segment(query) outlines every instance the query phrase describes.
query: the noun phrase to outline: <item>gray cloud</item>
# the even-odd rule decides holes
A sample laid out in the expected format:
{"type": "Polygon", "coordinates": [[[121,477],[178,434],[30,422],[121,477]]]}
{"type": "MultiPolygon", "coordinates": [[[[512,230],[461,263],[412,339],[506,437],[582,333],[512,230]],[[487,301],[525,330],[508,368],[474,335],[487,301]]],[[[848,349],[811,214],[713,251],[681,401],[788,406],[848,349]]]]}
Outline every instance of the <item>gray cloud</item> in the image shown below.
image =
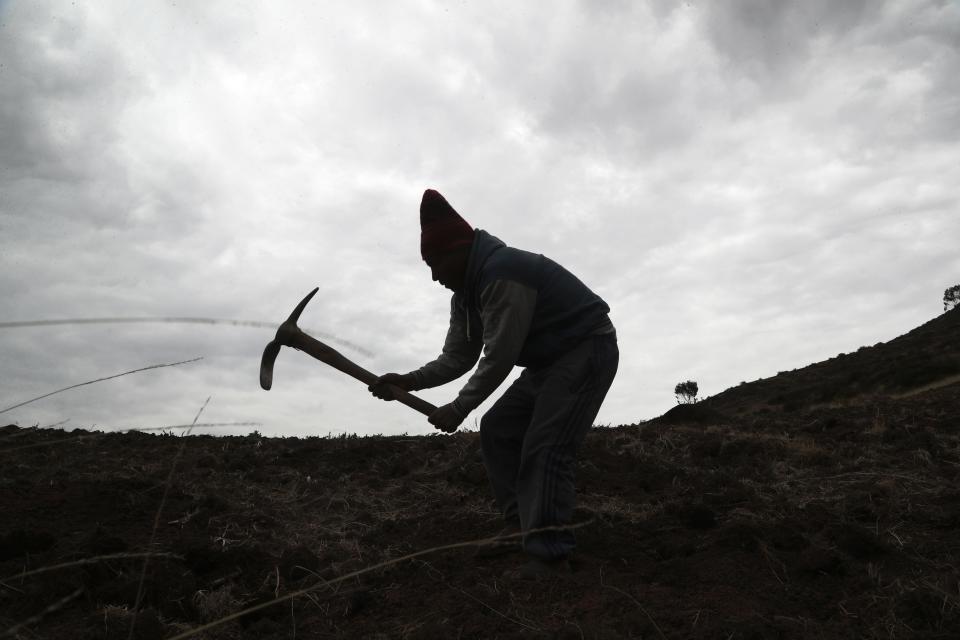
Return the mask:
{"type": "MultiPolygon", "coordinates": [[[[960,151],[957,146],[958,13],[955,5],[931,3],[562,3],[547,13],[531,5],[352,5],[331,8],[306,4],[74,5],[54,2],[0,5],[0,292],[8,312],[0,321],[95,316],[193,316],[278,321],[315,285],[321,288],[302,323],[368,350],[347,354],[374,372],[412,369],[440,352],[450,302],[419,261],[417,211],[422,188],[438,187],[470,222],[517,246],[558,259],[610,301],[623,352],[620,372],[599,421],[631,422],[669,409],[678,379],[697,378],[704,393],[893,337],[939,312],[939,296],[960,274],[956,250],[960,151]]],[[[215,396],[204,416],[212,421],[259,420],[275,433],[430,431],[410,409],[372,401],[362,385],[295,352],[281,354],[274,391],[262,392],[255,381],[259,355],[271,331],[249,327],[141,325],[0,329],[0,397],[13,401],[136,366],[204,355],[204,362],[87,387],[3,416],[25,423],[168,425],[190,419],[208,394],[215,396]]],[[[457,383],[423,394],[438,404],[453,399],[457,383]]]]}
{"type": "Polygon", "coordinates": [[[706,30],[719,53],[727,59],[737,72],[747,75],[765,85],[774,84],[792,76],[798,67],[802,67],[810,57],[811,50],[828,42],[838,42],[850,37],[866,23],[874,22],[881,14],[884,3],[862,1],[834,2],[823,0],[800,3],[780,3],[757,0],[725,0],[704,5],[708,14],[704,22],[706,30]]]}

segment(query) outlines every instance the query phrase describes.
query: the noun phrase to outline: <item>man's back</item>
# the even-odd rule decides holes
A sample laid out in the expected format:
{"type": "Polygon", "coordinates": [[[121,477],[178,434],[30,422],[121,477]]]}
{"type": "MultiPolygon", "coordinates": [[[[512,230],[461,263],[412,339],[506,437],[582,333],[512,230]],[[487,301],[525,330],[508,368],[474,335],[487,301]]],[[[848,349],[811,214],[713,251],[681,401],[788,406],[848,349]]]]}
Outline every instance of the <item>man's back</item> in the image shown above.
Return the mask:
{"type": "Polygon", "coordinates": [[[613,331],[608,316],[610,308],[603,300],[563,266],[542,255],[507,246],[497,238],[478,228],[467,272],[464,294],[471,308],[481,311],[481,297],[484,290],[495,282],[504,280],[519,283],[536,291],[536,300],[528,335],[516,364],[535,367],[547,364],[590,335],[613,331]]]}

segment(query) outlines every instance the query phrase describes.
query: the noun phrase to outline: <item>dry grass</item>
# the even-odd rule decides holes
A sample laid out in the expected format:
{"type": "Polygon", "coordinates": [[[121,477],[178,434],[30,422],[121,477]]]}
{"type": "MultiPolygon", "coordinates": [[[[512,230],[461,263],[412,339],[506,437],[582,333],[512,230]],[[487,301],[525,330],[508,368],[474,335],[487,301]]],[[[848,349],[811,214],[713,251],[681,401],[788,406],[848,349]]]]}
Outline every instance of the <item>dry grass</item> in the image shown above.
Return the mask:
{"type": "MultiPolygon", "coordinates": [[[[329,580],[322,580],[306,588],[292,592],[263,603],[246,608],[172,637],[167,640],[182,640],[238,619],[246,615],[298,598],[304,597],[313,592],[330,588],[341,583],[406,562],[429,555],[452,550],[500,544],[503,540],[523,536],[519,533],[513,535],[483,538],[433,547],[373,564],[329,580]]],[[[593,521],[589,521],[561,527],[548,527],[527,532],[532,533],[549,531],[574,530],[590,525],[593,521]]]]}
{"type": "Polygon", "coordinates": [[[6,412],[54,395],[73,389],[141,372],[161,368],[177,366],[196,362],[204,358],[198,357],[192,359],[173,363],[152,365],[145,367],[120,373],[76,384],[68,386],[16,404],[0,410],[0,414],[6,412]]]}
{"type": "MultiPolygon", "coordinates": [[[[185,438],[171,464],[171,468],[164,487],[164,491],[154,519],[149,541],[147,547],[153,547],[161,517],[168,498],[178,463],[183,454],[187,442],[185,438]]],[[[134,615],[129,628],[128,638],[132,640],[136,628],[137,616],[143,595],[144,584],[149,563],[150,556],[145,556],[137,590],[133,611],[134,615]]],[[[208,397],[195,416],[192,424],[196,424],[211,398],[208,397]]]]}

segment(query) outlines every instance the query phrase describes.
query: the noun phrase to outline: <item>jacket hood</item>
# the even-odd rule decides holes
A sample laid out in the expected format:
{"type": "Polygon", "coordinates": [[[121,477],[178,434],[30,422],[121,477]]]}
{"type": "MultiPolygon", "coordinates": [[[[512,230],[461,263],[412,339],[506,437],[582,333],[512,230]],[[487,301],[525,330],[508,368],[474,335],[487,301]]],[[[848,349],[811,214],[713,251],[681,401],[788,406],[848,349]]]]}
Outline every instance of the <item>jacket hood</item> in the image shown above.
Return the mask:
{"type": "Polygon", "coordinates": [[[483,265],[494,252],[507,246],[504,242],[484,230],[476,229],[475,236],[467,266],[463,293],[465,300],[469,301],[473,299],[483,265]]]}

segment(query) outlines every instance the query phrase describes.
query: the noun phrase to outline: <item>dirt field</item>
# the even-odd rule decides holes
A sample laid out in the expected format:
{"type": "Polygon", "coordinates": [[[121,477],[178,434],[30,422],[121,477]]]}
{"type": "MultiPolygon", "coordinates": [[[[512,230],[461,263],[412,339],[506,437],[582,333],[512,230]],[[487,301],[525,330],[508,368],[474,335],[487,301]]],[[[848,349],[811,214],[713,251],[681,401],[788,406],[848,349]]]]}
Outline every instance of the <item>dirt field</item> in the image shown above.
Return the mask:
{"type": "Polygon", "coordinates": [[[14,638],[129,638],[270,638],[890,638],[960,638],[960,382],[956,381],[958,312],[950,312],[902,338],[810,367],[738,387],[696,405],[679,406],[653,422],[592,430],[579,462],[578,550],[570,576],[532,583],[506,578],[504,572],[524,561],[519,553],[480,560],[471,545],[433,549],[488,537],[500,529],[479,455],[478,433],[451,436],[289,439],[68,432],[7,427],[0,430],[0,627],[14,638]]]}

